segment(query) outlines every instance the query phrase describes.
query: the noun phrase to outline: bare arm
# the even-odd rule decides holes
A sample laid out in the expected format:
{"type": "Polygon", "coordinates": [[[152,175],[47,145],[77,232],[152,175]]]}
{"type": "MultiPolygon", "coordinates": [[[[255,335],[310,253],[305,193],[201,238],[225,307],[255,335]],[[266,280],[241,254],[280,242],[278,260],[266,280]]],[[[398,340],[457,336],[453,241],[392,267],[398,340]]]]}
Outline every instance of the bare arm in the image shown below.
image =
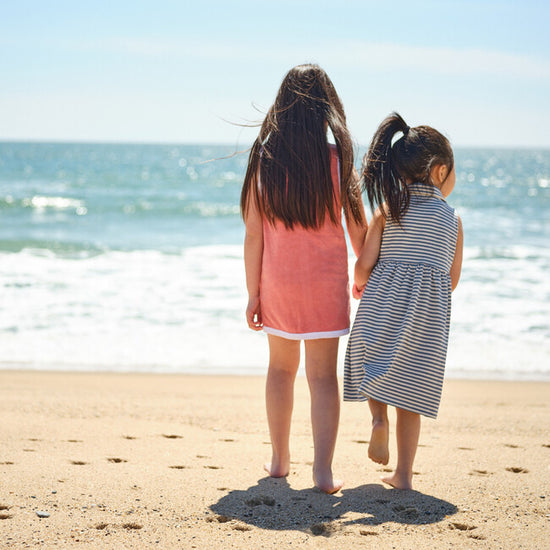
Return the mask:
{"type": "MultiPolygon", "coordinates": [[[[361,216],[361,220],[358,222],[351,216],[346,215],[346,224],[352,247],[357,258],[358,257],[364,244],[368,226],[364,209],[364,207],[359,186],[357,186],[354,192],[358,194],[357,201],[360,206],[361,216]]],[[[353,173],[354,181],[358,181],[359,177],[357,172],[354,167],[353,173]]]]}
{"type": "Polygon", "coordinates": [[[457,287],[460,277],[462,264],[463,254],[463,228],[462,223],[460,217],[458,217],[458,230],[457,239],[454,257],[450,272],[451,282],[451,287],[453,291],[457,287]]]}
{"type": "Polygon", "coordinates": [[[354,297],[360,297],[367,283],[371,273],[378,260],[382,238],[383,231],[385,226],[385,218],[380,209],[381,208],[377,208],[374,214],[368,229],[364,245],[355,266],[354,283],[354,287],[353,291],[354,297]]]}
{"type": "Polygon", "coordinates": [[[257,331],[262,329],[260,294],[260,284],[263,249],[263,235],[262,218],[254,197],[251,193],[251,195],[245,221],[244,257],[247,289],[249,298],[246,313],[247,322],[250,328],[257,331]]]}

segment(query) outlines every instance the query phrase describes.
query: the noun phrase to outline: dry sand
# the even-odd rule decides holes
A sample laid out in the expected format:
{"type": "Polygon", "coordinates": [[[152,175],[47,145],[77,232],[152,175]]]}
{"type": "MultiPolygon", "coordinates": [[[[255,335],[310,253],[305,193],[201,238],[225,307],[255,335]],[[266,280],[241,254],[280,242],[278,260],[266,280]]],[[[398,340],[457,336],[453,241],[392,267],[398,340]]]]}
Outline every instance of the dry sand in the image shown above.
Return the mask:
{"type": "MultiPolygon", "coordinates": [[[[476,548],[537,549],[550,548],[550,383],[446,381],[439,420],[424,420],[415,467],[415,491],[396,491],[378,481],[385,469],[367,460],[368,420],[366,403],[343,404],[340,431],[334,465],[335,473],[345,479],[345,489],[330,497],[311,488],[312,443],[309,422],[309,400],[305,378],[298,378],[292,436],[293,461],[290,476],[277,480],[266,478],[261,465],[271,456],[263,402],[264,381],[261,377],[58,373],[0,371],[0,548],[200,548],[398,548],[476,548]]],[[[395,465],[395,443],[392,435],[390,466],[395,465]]]]}

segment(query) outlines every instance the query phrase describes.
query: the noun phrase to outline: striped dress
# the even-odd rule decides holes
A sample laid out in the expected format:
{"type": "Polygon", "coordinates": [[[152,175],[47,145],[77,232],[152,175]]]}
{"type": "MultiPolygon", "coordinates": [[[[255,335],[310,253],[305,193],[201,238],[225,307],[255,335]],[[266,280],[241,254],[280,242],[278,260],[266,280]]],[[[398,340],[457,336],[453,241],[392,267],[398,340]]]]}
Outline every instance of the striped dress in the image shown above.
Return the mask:
{"type": "Polygon", "coordinates": [[[407,211],[399,224],[388,218],[383,233],[379,258],[363,294],[349,339],[346,353],[344,376],[344,401],[362,401],[369,398],[432,418],[436,418],[440,402],[447,350],[451,305],[451,289],[450,270],[454,256],[458,231],[458,219],[455,211],[445,201],[439,189],[430,185],[416,183],[409,186],[411,200],[407,211]]]}

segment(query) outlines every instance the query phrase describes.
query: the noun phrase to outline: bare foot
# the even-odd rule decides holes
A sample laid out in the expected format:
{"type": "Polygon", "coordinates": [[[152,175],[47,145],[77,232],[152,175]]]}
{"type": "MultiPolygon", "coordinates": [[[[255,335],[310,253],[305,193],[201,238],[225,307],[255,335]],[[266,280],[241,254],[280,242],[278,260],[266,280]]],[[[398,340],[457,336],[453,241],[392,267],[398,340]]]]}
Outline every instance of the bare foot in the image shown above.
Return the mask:
{"type": "Polygon", "coordinates": [[[290,459],[283,461],[278,460],[273,456],[271,463],[264,463],[264,469],[271,477],[278,478],[285,477],[289,474],[290,464],[290,459]]]}
{"type": "Polygon", "coordinates": [[[382,477],[381,480],[386,483],[397,489],[409,490],[412,489],[412,474],[409,476],[403,475],[405,476],[398,475],[396,472],[392,475],[387,477],[382,477]]]}
{"type": "Polygon", "coordinates": [[[373,461],[380,464],[387,465],[389,461],[389,425],[387,421],[383,421],[373,421],[371,436],[368,449],[368,456],[373,461]]]}
{"type": "Polygon", "coordinates": [[[333,494],[339,491],[343,486],[343,481],[334,479],[330,470],[323,474],[314,471],[313,476],[313,480],[316,487],[320,490],[328,494],[333,494]]]}

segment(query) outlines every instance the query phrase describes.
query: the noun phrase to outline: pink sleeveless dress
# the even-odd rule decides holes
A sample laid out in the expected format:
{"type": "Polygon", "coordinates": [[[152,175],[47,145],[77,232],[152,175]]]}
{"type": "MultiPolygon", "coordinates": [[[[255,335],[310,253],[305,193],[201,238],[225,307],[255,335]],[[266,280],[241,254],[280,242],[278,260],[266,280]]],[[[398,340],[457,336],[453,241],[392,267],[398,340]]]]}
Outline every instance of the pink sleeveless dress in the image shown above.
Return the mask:
{"type": "MultiPolygon", "coordinates": [[[[283,223],[277,220],[274,226],[264,219],[263,224],[264,243],[260,289],[261,312],[264,332],[290,339],[301,340],[339,337],[348,333],[350,325],[350,303],[348,273],[348,256],[345,235],[341,220],[334,225],[327,215],[324,225],[316,230],[296,226],[291,230],[286,229],[283,223]]],[[[336,212],[341,212],[340,193],[339,162],[336,147],[331,145],[331,174],[337,197],[336,212]]]]}

